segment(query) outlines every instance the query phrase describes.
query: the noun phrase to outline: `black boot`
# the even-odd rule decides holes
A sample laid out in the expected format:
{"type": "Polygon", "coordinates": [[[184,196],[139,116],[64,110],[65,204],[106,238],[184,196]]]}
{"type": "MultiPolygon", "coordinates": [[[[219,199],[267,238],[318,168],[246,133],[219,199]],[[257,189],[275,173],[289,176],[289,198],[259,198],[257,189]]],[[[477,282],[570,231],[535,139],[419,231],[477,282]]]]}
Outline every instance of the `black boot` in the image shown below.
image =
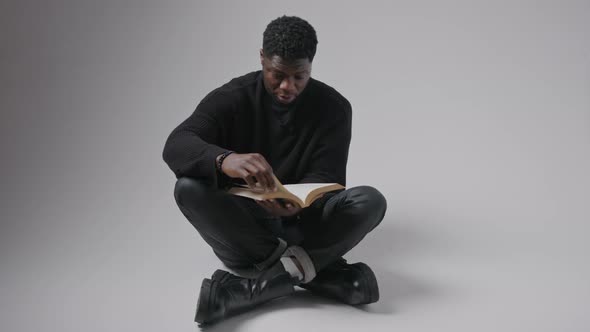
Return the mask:
{"type": "Polygon", "coordinates": [[[376,278],[372,270],[364,263],[347,264],[345,260],[341,258],[337,261],[322,269],[311,282],[298,285],[319,295],[334,299],[350,305],[367,304],[379,301],[379,291],[376,278]]]}
{"type": "Polygon", "coordinates": [[[195,321],[199,323],[211,323],[235,314],[246,311],[258,305],[273,299],[289,295],[294,292],[294,281],[290,274],[285,271],[280,264],[263,272],[259,277],[252,279],[245,278],[237,276],[225,271],[218,270],[213,274],[212,278],[203,280],[197,306],[195,321]]]}

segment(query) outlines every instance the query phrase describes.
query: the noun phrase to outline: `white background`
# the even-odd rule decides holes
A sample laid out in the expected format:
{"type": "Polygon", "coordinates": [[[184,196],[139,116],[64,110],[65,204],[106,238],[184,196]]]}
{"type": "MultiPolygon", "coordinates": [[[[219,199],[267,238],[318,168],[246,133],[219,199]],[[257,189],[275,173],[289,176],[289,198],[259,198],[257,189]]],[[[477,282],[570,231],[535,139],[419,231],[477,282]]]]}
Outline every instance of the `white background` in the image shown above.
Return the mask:
{"type": "Polygon", "coordinates": [[[360,309],[301,293],[217,325],[210,330],[223,331],[588,331],[590,327],[590,266],[588,237],[590,217],[590,1],[582,1],[202,1],[3,1],[0,6],[0,159],[1,189],[0,204],[0,331],[195,331],[194,312],[200,281],[221,266],[209,248],[178,210],[172,196],[174,177],[160,157],[169,131],[188,116],[206,93],[234,77],[259,68],[258,52],[266,23],[283,14],[302,16],[317,29],[319,44],[312,75],[338,89],[353,104],[353,134],[348,171],[348,186],[365,184],[377,187],[387,197],[389,209],[381,225],[346,257],[351,261],[364,261],[373,267],[380,281],[381,301],[360,309]]]}

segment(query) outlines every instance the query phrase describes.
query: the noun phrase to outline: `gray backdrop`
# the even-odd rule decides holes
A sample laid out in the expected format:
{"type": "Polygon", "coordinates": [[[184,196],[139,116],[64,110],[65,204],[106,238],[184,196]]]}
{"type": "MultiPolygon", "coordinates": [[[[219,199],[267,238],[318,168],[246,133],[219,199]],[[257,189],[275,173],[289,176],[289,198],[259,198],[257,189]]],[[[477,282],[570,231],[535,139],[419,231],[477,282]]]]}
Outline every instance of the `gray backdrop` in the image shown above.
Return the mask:
{"type": "Polygon", "coordinates": [[[164,142],[171,129],[188,116],[205,93],[236,76],[259,68],[258,52],[266,23],[283,14],[300,15],[317,28],[319,43],[312,76],[337,88],[353,104],[353,135],[348,170],[349,186],[365,184],[376,186],[388,198],[389,208],[383,223],[347,257],[352,261],[362,260],[374,267],[381,285],[381,301],[359,309],[302,293],[213,327],[219,331],[318,331],[589,331],[590,266],[588,236],[590,229],[590,1],[581,1],[227,1],[52,1],[2,0],[0,7],[0,78],[1,136],[0,331],[192,331],[198,328],[192,321],[200,281],[221,265],[175,205],[172,194],[175,177],[160,158],[164,142]]]}

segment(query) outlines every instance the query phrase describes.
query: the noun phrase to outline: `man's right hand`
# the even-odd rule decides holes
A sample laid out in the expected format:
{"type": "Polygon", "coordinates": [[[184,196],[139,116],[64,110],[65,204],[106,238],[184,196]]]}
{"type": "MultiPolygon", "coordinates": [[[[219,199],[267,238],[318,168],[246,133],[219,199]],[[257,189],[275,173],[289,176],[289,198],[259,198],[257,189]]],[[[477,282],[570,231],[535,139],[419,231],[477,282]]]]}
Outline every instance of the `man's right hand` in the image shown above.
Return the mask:
{"type": "Polygon", "coordinates": [[[272,167],[261,154],[255,153],[244,154],[232,153],[225,158],[221,166],[221,169],[223,173],[232,178],[240,178],[244,180],[251,189],[263,191],[275,191],[276,188],[274,180],[272,167]]]}

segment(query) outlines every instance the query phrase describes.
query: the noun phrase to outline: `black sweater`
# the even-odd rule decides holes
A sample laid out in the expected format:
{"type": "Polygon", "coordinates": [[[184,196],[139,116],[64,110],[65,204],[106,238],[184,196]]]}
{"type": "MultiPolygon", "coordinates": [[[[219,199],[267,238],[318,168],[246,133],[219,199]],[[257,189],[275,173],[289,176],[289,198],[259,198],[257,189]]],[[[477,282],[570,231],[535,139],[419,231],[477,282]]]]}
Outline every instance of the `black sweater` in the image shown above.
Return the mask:
{"type": "Polygon", "coordinates": [[[269,161],[275,174],[282,183],[322,183],[335,182],[346,186],[346,167],[351,136],[351,104],[334,89],[319,81],[311,79],[294,106],[288,108],[289,116],[278,116],[272,112],[282,111],[272,104],[263,84],[261,71],[256,71],[234,79],[209,93],[199,104],[194,112],[171,132],[166,142],[163,153],[164,160],[178,178],[184,176],[208,179],[221,186],[225,183],[216,171],[215,160],[218,155],[230,149],[239,153],[260,153],[269,161]]]}

